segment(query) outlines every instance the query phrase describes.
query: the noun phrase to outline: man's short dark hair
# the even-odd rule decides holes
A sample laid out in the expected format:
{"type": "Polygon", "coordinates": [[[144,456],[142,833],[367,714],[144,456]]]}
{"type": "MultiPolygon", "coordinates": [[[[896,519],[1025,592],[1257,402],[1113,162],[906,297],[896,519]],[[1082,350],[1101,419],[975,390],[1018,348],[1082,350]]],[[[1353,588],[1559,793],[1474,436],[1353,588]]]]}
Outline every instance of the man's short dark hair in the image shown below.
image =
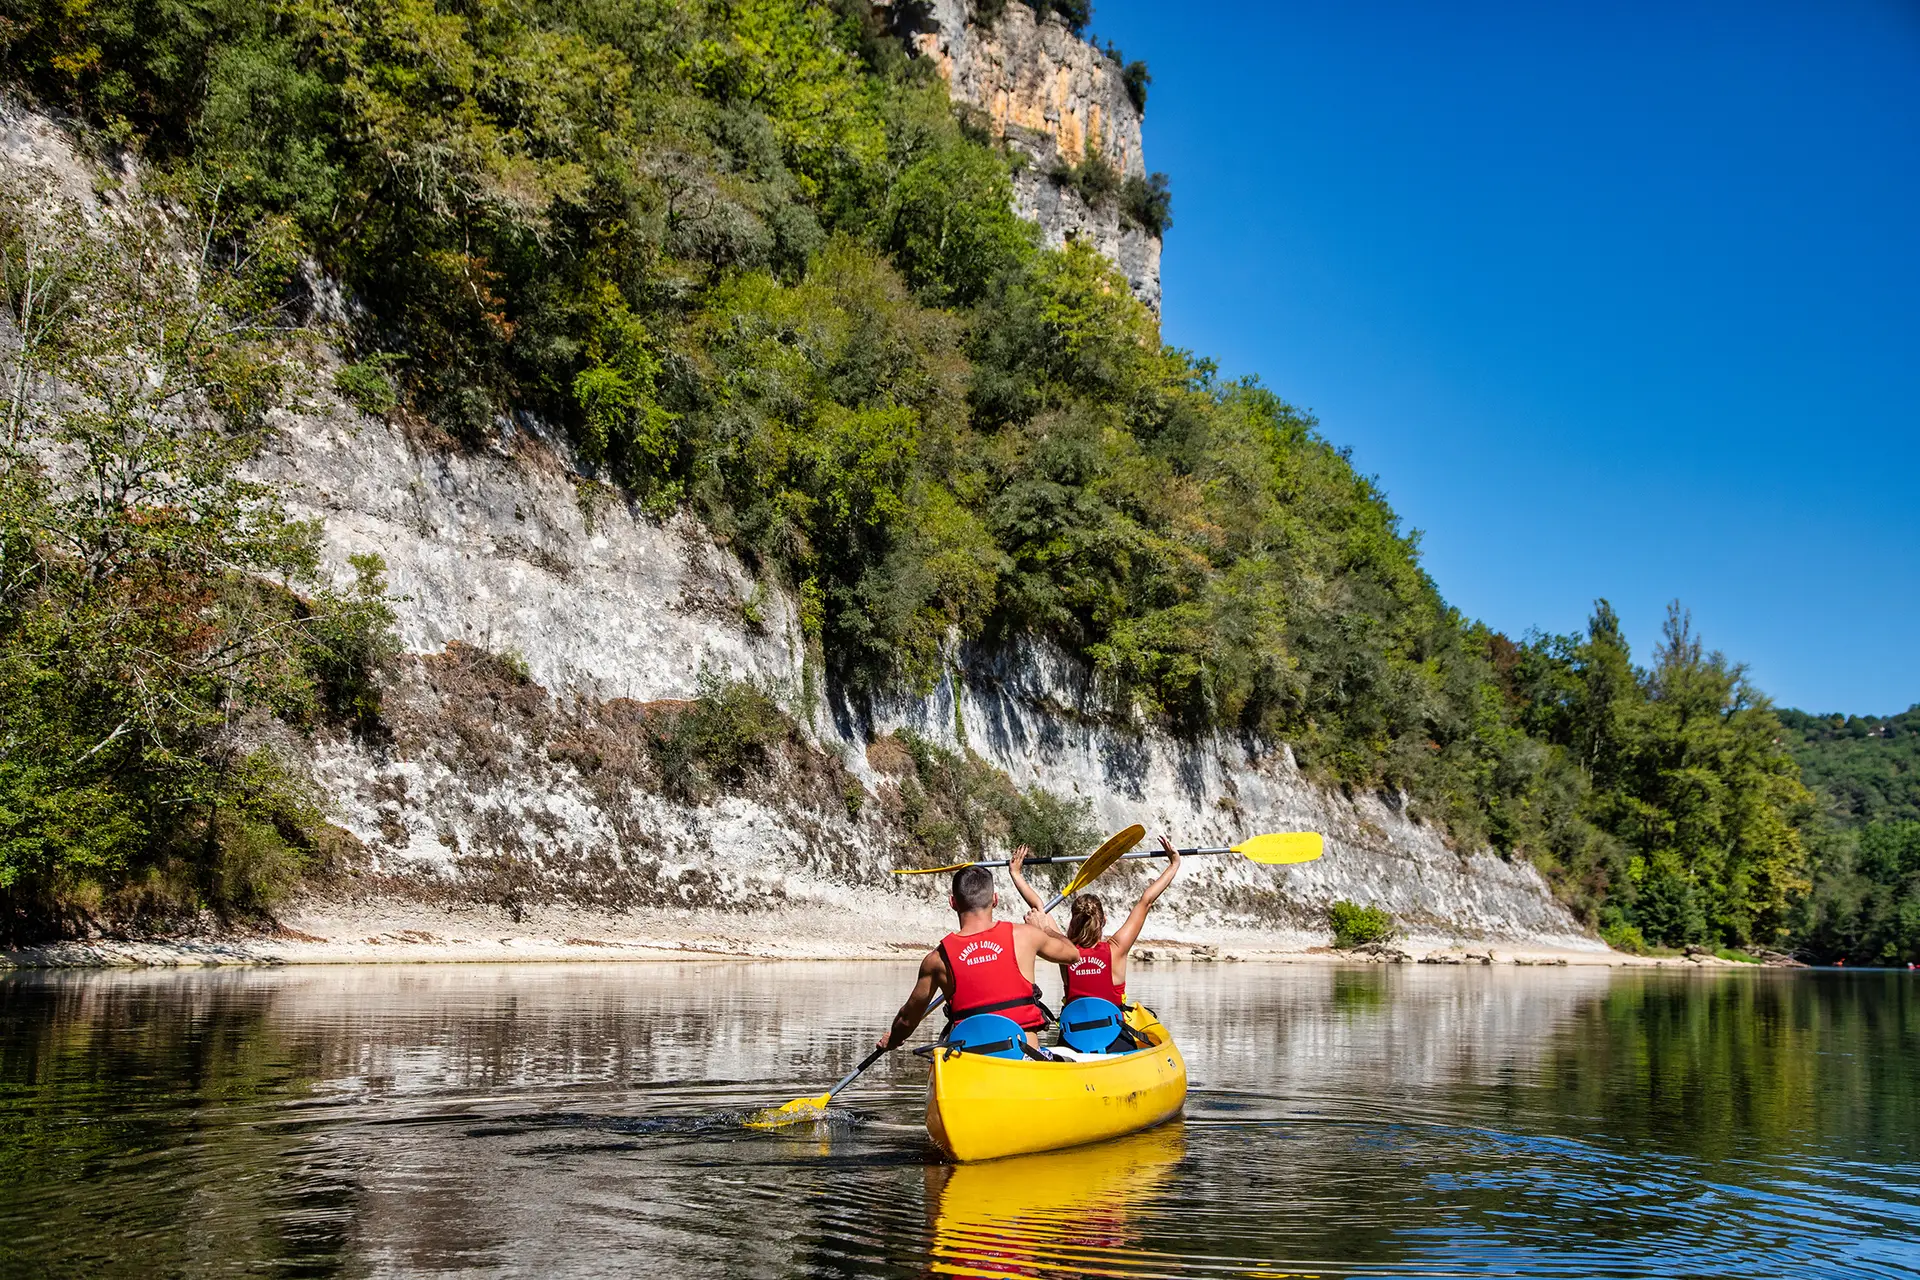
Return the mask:
{"type": "Polygon", "coordinates": [[[952,884],[952,898],[956,910],[963,912],[983,909],[991,906],[994,899],[993,874],[986,868],[976,866],[964,867],[955,873],[952,884]]]}

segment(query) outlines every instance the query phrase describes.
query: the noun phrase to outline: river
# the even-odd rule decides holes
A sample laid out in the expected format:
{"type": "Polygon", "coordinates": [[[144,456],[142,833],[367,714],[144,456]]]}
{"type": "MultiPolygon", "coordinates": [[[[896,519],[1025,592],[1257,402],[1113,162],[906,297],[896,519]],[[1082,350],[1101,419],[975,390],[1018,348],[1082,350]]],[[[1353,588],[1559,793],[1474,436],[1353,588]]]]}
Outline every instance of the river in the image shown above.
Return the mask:
{"type": "Polygon", "coordinates": [[[1920,981],[1907,973],[1203,965],[1138,967],[1133,992],[1156,1007],[1187,1052],[1193,1082],[1183,1120],[1104,1146],[956,1169],[936,1161],[921,1129],[924,1065],[897,1053],[847,1094],[828,1122],[770,1134],[741,1127],[742,1112],[822,1089],[856,1060],[904,992],[911,964],[725,963],[610,966],[404,966],[0,975],[0,1274],[11,1276],[924,1276],[1920,1276],[1920,981]]]}

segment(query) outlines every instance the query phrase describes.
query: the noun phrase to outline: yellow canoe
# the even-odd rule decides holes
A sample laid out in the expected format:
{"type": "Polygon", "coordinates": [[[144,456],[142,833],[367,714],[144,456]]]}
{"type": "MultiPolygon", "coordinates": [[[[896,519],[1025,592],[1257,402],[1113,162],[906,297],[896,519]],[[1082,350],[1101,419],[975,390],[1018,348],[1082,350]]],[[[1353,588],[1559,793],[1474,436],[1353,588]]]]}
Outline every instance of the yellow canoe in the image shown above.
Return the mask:
{"type": "Polygon", "coordinates": [[[1126,1021],[1149,1041],[1149,1048],[1077,1062],[1032,1062],[974,1054],[934,1052],[929,1077],[926,1126],[931,1139],[950,1159],[966,1162],[1053,1150],[1106,1140],[1153,1126],[1180,1112],[1187,1086],[1185,1061],[1168,1032],[1143,1005],[1129,1008],[1126,1021]]]}

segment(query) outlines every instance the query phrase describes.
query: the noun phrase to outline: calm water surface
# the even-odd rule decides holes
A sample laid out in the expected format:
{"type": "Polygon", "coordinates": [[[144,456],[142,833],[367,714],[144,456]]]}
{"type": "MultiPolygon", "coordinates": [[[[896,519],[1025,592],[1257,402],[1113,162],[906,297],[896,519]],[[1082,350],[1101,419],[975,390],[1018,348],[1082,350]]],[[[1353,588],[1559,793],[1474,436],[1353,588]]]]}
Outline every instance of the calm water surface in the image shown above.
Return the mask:
{"type": "Polygon", "coordinates": [[[905,1054],[876,1069],[828,1123],[771,1135],[739,1127],[742,1112],[823,1087],[850,1066],[895,1006],[911,973],[900,966],[727,963],[621,967],[404,967],[0,977],[0,1273],[9,1276],[289,1275],[690,1276],[1920,1276],[1920,982],[1908,974],[1207,966],[1142,968],[1134,984],[1184,1043],[1194,1083],[1183,1121],[1106,1146],[955,1169],[936,1162],[920,1126],[925,1068],[905,1054]]]}

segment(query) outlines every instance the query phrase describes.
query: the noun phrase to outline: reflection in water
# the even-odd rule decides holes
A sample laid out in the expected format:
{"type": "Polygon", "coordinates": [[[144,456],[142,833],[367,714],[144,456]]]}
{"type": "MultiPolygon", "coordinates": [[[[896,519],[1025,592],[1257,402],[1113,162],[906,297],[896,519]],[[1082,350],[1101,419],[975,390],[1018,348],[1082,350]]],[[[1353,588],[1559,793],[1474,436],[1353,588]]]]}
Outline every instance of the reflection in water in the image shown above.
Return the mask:
{"type": "Polygon", "coordinates": [[[935,1162],[922,1129],[924,1066],[895,1054],[820,1124],[768,1133],[743,1129],[738,1118],[849,1069],[895,1006],[904,974],[891,966],[718,964],[590,967],[380,967],[212,973],[18,974],[0,978],[0,1275],[97,1276],[234,1272],[277,1275],[1157,1275],[1788,1276],[1920,1275],[1920,980],[1903,974],[1266,967],[1144,968],[1134,981],[1179,1036],[1194,1079],[1184,1121],[1104,1146],[955,1169],[935,1162]]]}
{"type": "Polygon", "coordinates": [[[1130,1211],[1155,1197],[1171,1180],[1185,1153],[1184,1128],[1177,1120],[1157,1128],[1095,1146],[969,1165],[928,1165],[925,1177],[926,1202],[931,1218],[931,1270],[937,1274],[976,1277],[1022,1277],[1069,1273],[1108,1276],[1154,1275],[1162,1265],[1140,1250],[1142,1232],[1131,1225],[1130,1211]]]}

